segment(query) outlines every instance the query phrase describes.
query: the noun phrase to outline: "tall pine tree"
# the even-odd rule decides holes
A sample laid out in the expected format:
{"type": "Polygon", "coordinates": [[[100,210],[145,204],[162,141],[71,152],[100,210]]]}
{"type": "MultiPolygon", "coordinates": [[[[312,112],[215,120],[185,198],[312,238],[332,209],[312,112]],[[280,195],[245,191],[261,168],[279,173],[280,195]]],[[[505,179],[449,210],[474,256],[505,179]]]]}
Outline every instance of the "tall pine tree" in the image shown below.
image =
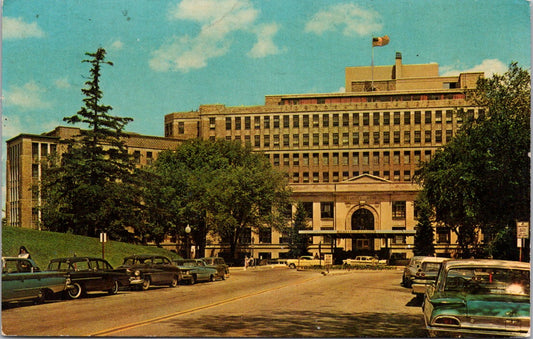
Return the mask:
{"type": "Polygon", "coordinates": [[[74,115],[63,119],[70,124],[85,124],[89,128],[81,128],[80,134],[67,141],[67,151],[49,163],[44,172],[42,185],[44,198],[43,215],[44,228],[52,230],[92,236],[96,236],[100,231],[108,232],[114,239],[129,240],[125,227],[136,223],[136,213],[140,206],[137,196],[134,173],[135,168],[133,159],[128,153],[124,141],[127,136],[124,132],[125,125],[134,119],[113,116],[109,114],[113,107],[101,103],[103,93],[100,87],[102,65],[113,65],[113,63],[105,60],[106,51],[100,47],[95,53],[85,53],[91,58],[81,61],[91,64],[90,77],[81,91],[85,95],[83,107],[74,115]]]}

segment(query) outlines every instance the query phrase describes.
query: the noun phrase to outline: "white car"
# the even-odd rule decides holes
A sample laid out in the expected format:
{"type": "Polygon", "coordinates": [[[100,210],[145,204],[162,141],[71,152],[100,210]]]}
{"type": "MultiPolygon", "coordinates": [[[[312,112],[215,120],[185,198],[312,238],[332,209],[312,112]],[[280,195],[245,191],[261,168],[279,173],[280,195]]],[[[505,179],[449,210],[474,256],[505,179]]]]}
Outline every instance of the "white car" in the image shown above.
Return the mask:
{"type": "Polygon", "coordinates": [[[290,268],[295,269],[293,268],[305,266],[307,267],[312,266],[321,266],[324,262],[324,260],[316,259],[312,256],[302,256],[297,259],[287,259],[286,261],[286,265],[290,268]]]}
{"type": "Polygon", "coordinates": [[[380,260],[374,257],[370,256],[356,256],[355,259],[347,259],[343,260],[343,264],[347,265],[368,264],[386,264],[388,260],[382,259],[380,260]]]}

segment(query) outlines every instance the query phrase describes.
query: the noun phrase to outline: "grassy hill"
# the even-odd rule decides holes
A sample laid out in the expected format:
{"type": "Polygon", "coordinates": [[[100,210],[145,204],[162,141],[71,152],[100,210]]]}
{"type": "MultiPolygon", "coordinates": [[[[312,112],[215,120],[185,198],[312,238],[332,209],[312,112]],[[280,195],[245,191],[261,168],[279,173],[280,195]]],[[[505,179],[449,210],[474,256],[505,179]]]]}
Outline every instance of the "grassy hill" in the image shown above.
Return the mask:
{"type": "MultiPolygon", "coordinates": [[[[17,256],[19,247],[23,245],[27,248],[32,258],[41,269],[46,269],[50,259],[62,257],[76,256],[87,256],[102,257],[102,245],[97,238],[93,238],[70,234],[41,231],[16,227],[2,227],[2,256],[17,256]]],[[[177,258],[181,258],[176,254],[167,250],[153,246],[146,246],[136,245],[112,241],[108,241],[105,245],[105,259],[110,262],[113,267],[119,266],[122,262],[124,257],[135,254],[157,254],[164,255],[172,259],[177,258]]]]}

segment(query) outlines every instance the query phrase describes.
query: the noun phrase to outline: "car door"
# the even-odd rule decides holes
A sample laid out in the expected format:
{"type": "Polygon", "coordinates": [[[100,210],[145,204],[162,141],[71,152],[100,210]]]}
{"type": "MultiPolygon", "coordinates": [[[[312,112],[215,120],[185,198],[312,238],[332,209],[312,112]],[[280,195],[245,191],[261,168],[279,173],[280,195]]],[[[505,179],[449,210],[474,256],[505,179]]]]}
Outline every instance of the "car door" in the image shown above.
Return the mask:
{"type": "Polygon", "coordinates": [[[26,259],[3,260],[2,289],[2,297],[3,301],[26,299],[30,299],[39,296],[39,291],[37,277],[36,275],[32,274],[32,264],[26,259]]]}

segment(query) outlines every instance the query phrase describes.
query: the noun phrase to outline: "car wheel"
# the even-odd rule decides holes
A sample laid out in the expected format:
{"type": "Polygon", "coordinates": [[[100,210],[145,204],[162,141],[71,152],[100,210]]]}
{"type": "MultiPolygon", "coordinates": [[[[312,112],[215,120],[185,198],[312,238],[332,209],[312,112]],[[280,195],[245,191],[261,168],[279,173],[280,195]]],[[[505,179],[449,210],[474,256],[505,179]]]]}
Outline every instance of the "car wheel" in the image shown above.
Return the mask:
{"type": "Polygon", "coordinates": [[[178,277],[176,276],[174,276],[170,284],[170,287],[176,287],[178,284],[178,277]]]}
{"type": "Polygon", "coordinates": [[[151,283],[150,278],[151,277],[144,277],[143,282],[141,288],[144,291],[148,290],[150,286],[151,283]]]}
{"type": "Polygon", "coordinates": [[[36,304],[40,304],[44,303],[44,302],[46,298],[46,291],[41,290],[40,289],[37,297],[34,302],[36,304]]]}
{"type": "Polygon", "coordinates": [[[214,282],[215,280],[215,279],[214,275],[210,275],[209,280],[210,282],[214,282]]]}
{"type": "Polygon", "coordinates": [[[221,280],[225,280],[226,279],[226,275],[227,274],[223,273],[221,275],[221,280]]]}
{"type": "Polygon", "coordinates": [[[190,285],[192,285],[196,284],[197,280],[196,274],[195,276],[194,274],[190,280],[190,285]]]}
{"type": "Polygon", "coordinates": [[[289,268],[294,269],[296,268],[296,265],[293,263],[292,262],[289,266],[289,268]]]}
{"type": "Polygon", "coordinates": [[[112,288],[108,290],[108,294],[113,295],[118,293],[119,289],[119,285],[118,281],[114,280],[113,283],[113,284],[112,288]]]}
{"type": "Polygon", "coordinates": [[[78,282],[72,284],[73,286],[73,288],[69,289],[67,294],[70,299],[77,299],[81,297],[84,292],[82,285],[81,286],[78,282]]]}

